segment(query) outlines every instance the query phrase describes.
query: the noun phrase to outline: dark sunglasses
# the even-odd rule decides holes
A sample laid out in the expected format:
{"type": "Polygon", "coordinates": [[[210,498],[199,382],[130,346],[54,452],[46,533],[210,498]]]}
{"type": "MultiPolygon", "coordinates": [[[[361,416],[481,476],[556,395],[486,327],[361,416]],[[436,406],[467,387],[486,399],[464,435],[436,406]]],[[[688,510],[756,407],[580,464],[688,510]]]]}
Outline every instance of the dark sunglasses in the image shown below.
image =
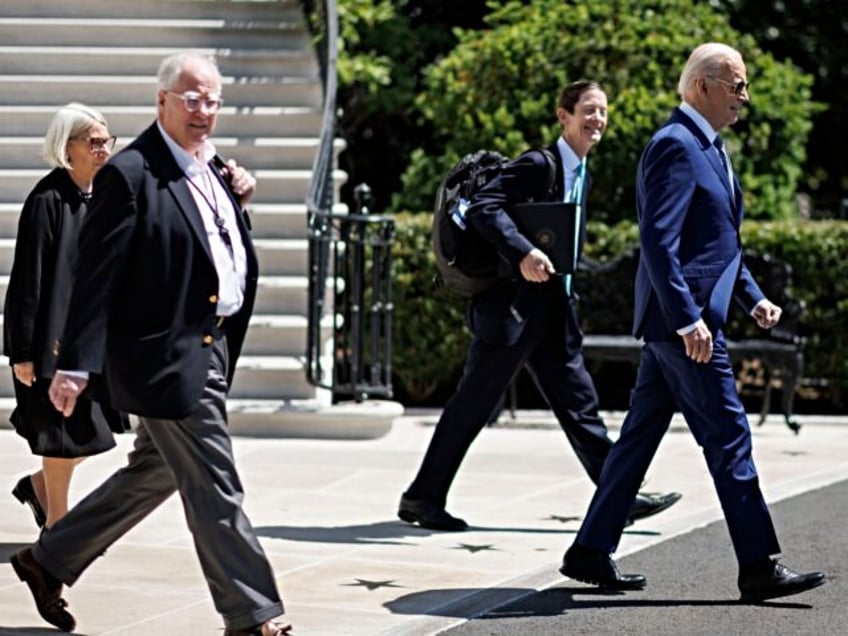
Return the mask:
{"type": "Polygon", "coordinates": [[[710,79],[717,81],[730,87],[735,95],[739,96],[750,87],[748,81],[741,80],[737,82],[733,82],[720,78],[714,77],[710,79]]]}

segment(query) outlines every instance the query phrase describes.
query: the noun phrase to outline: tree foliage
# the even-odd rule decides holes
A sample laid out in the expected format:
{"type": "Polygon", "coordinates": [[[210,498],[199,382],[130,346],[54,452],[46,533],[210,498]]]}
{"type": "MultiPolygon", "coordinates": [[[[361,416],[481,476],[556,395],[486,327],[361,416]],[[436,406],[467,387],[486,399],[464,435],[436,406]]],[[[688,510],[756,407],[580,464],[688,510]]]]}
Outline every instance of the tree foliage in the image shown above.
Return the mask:
{"type": "Polygon", "coordinates": [[[401,188],[400,176],[412,149],[424,143],[429,138],[428,126],[421,118],[415,103],[415,96],[421,89],[421,73],[424,68],[453,47],[456,41],[452,28],[458,25],[468,28],[481,28],[486,0],[467,0],[447,4],[439,0],[338,0],[340,34],[338,103],[339,107],[339,134],[347,142],[347,149],[340,158],[340,167],[350,175],[342,191],[342,198],[351,204],[353,188],[362,181],[368,183],[374,195],[374,210],[384,210],[392,194],[401,188]]]}
{"type": "Polygon", "coordinates": [[[827,105],[827,109],[820,112],[813,118],[813,128],[809,138],[807,160],[802,167],[800,188],[814,197],[818,215],[831,217],[848,214],[843,198],[848,190],[848,155],[844,151],[844,140],[848,134],[848,105],[844,97],[848,74],[848,23],[845,0],[710,0],[728,13],[732,25],[755,38],[762,47],[781,60],[788,59],[814,77],[813,98],[827,105]]]}
{"type": "Polygon", "coordinates": [[[749,218],[787,218],[795,213],[794,197],[812,114],[818,109],[810,98],[811,77],[763,52],[752,37],[740,34],[729,25],[727,17],[706,4],[684,0],[612,0],[591,3],[537,0],[531,3],[492,0],[485,30],[456,29],[457,47],[425,71],[424,88],[415,100],[442,150],[434,152],[432,145],[415,150],[394,203],[395,209],[428,210],[441,175],[464,153],[486,146],[513,155],[527,147],[550,143],[559,133],[554,114],[557,94],[564,84],[582,78],[598,80],[611,98],[609,131],[589,159],[593,174],[592,213],[594,219],[612,222],[633,215],[635,166],[643,145],[679,101],[675,86],[684,61],[695,46],[708,41],[723,41],[742,51],[751,77],[756,78],[751,103],[738,126],[724,136],[744,189],[749,218]]]}

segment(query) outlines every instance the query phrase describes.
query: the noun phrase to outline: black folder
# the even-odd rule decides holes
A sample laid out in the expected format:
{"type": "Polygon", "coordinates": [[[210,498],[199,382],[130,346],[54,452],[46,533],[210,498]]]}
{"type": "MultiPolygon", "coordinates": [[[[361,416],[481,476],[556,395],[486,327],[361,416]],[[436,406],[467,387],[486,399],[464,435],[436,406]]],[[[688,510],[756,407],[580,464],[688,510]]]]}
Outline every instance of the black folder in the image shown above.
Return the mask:
{"type": "Polygon", "coordinates": [[[531,202],[511,205],[509,215],[521,233],[550,258],[557,274],[574,274],[574,260],[577,225],[577,212],[575,203],[555,202],[531,202]]]}

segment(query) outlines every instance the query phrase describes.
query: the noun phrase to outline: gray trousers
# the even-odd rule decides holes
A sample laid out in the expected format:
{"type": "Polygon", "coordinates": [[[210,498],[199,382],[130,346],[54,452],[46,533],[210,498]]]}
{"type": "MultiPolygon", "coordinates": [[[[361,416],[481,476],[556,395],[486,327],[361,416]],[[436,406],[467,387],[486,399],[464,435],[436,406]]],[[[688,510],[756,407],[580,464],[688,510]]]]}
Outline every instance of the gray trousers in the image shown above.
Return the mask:
{"type": "Polygon", "coordinates": [[[183,420],[165,420],[141,418],[136,440],[127,464],[71,509],[67,515],[41,536],[33,550],[34,557],[48,572],[67,585],[72,585],[87,567],[111,545],[154,510],[174,492],[179,491],[198,557],[216,608],[223,617],[226,627],[238,630],[262,623],[284,613],[270,565],[242,506],[244,494],[235,466],[225,407],[227,358],[226,339],[214,343],[206,384],[195,412],[183,420]]]}

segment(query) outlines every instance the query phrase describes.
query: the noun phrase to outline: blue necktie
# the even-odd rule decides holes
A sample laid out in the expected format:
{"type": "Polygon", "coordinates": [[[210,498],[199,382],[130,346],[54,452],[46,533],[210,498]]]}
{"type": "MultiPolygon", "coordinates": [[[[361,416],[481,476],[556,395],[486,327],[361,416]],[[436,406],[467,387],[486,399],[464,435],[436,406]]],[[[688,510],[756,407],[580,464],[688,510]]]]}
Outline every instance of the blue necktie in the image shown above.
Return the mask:
{"type": "Polygon", "coordinates": [[[721,161],[723,167],[729,183],[730,184],[731,192],[733,191],[733,181],[732,174],[729,163],[729,158],[724,148],[723,142],[720,136],[716,135],[713,144],[716,148],[720,157],[721,161]]]}
{"type": "MultiPolygon", "coordinates": [[[[576,270],[579,247],[580,226],[581,218],[581,207],[583,186],[585,175],[585,160],[580,162],[574,172],[574,180],[571,188],[566,198],[566,202],[572,202],[576,203],[575,210],[575,225],[574,252],[572,256],[573,269],[576,270]]],[[[572,274],[565,274],[563,280],[565,291],[567,296],[571,296],[572,290],[572,274]]]]}

